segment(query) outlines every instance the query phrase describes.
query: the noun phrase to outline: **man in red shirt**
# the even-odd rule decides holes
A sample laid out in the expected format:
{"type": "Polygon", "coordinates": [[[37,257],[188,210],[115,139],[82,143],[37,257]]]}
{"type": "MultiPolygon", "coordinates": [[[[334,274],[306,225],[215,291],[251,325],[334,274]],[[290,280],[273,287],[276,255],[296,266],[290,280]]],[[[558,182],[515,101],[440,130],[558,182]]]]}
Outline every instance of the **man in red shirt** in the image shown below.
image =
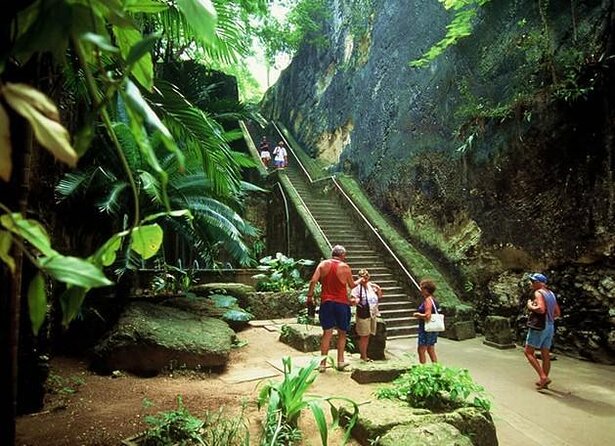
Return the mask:
{"type": "Polygon", "coordinates": [[[337,370],[344,370],[349,364],[344,361],[344,354],[347,332],[350,326],[351,313],[350,308],[351,302],[348,297],[348,288],[352,289],[356,284],[353,278],[350,266],[345,261],[347,252],[343,246],[337,245],[332,248],[332,258],[320,262],[311,278],[307,295],[307,304],[313,304],[313,294],[316,283],[320,282],[322,287],[321,292],[321,301],[319,315],[320,323],[323,330],[323,335],[321,341],[321,355],[324,357],[319,367],[319,371],[324,372],[326,367],[326,361],[333,332],[333,328],[337,328],[338,333],[337,350],[337,370]]]}

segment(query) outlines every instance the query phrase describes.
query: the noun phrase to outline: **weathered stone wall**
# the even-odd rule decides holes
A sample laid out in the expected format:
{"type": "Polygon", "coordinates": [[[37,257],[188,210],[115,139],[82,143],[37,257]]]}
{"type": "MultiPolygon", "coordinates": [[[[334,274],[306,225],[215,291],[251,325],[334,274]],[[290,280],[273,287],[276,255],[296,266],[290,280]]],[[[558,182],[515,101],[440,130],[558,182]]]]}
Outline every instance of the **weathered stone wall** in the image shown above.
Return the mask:
{"type": "MultiPolygon", "coordinates": [[[[612,2],[585,2],[575,5],[573,17],[569,1],[546,1],[546,21],[541,20],[538,1],[491,2],[480,12],[473,35],[421,70],[408,65],[443,36],[449,17],[436,0],[332,0],[332,18],[324,28],[331,44],[325,48],[303,47],[262,102],[266,115],[284,122],[308,151],[325,162],[356,175],[373,201],[405,230],[408,238],[438,260],[469,302],[489,304],[488,284],[502,273],[547,270],[556,276],[565,274],[566,265],[601,265],[601,272],[612,279],[615,275],[611,260],[615,255],[614,221],[615,199],[613,141],[615,122],[612,62],[603,62],[612,45],[612,19],[607,11],[612,2]],[[546,87],[555,81],[557,88],[546,87]]],[[[581,287],[562,284],[561,293],[583,299],[587,298],[579,289],[602,289],[597,275],[585,275],[581,287]]],[[[615,357],[608,341],[615,326],[607,317],[599,331],[587,336],[615,357]]],[[[614,303],[604,297],[598,306],[607,315],[614,303]]],[[[561,328],[572,334],[574,325],[561,328]]]]}

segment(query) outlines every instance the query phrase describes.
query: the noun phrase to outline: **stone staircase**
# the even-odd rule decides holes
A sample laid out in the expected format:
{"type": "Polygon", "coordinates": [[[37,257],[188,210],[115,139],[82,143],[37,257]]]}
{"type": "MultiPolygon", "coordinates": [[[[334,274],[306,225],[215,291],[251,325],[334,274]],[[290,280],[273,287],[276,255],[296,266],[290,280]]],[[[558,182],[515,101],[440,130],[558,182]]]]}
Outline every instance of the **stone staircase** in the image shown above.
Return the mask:
{"type": "Polygon", "coordinates": [[[368,269],[373,282],[382,287],[383,297],[379,305],[382,317],[386,323],[387,331],[387,339],[407,338],[416,336],[418,321],[412,315],[416,307],[402,287],[393,271],[385,263],[384,259],[387,254],[382,246],[377,246],[365,236],[365,229],[357,223],[345,206],[340,205],[337,199],[324,196],[316,188],[310,184],[301,170],[291,161],[286,171],[288,178],[301,197],[332,246],[338,244],[345,247],[347,251],[347,260],[355,276],[359,269],[364,268],[368,269]]]}

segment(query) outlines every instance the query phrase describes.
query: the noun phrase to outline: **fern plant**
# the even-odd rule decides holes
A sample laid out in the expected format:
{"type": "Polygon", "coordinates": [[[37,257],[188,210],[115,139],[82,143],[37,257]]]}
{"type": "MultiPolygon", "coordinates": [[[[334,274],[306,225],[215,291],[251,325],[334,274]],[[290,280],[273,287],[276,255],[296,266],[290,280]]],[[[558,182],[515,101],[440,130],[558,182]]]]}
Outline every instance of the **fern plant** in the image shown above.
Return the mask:
{"type": "Polygon", "coordinates": [[[349,419],[343,443],[346,444],[358,417],[359,410],[357,404],[348,398],[338,397],[325,397],[308,395],[307,392],[317,377],[316,370],[319,364],[319,359],[315,358],[307,366],[300,368],[293,368],[291,358],[287,357],[282,359],[284,370],[284,379],[278,382],[272,381],[267,382],[261,390],[258,397],[257,404],[259,409],[267,405],[267,410],[261,443],[262,446],[288,446],[296,443],[301,437],[298,427],[298,419],[303,410],[309,408],[313,414],[323,446],[327,445],[329,428],[338,426],[339,422],[339,410],[333,405],[333,401],[338,400],[348,403],[353,407],[353,413],[349,419]],[[320,405],[324,403],[328,404],[333,419],[330,427],[327,424],[324,412],[320,405]]]}

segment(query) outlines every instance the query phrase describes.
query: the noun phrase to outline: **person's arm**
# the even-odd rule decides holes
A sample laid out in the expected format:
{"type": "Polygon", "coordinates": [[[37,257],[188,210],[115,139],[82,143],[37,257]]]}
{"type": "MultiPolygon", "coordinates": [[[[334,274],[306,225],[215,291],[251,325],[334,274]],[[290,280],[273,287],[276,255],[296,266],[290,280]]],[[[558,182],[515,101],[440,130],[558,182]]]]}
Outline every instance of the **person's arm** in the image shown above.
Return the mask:
{"type": "Polygon", "coordinates": [[[554,319],[557,318],[559,318],[561,315],[561,311],[560,307],[558,303],[556,303],[554,311],[554,319]]]}
{"type": "Polygon", "coordinates": [[[415,312],[412,316],[420,318],[428,321],[431,317],[432,309],[432,300],[430,299],[426,299],[425,302],[425,308],[424,313],[415,312]]]}
{"type": "Polygon", "coordinates": [[[381,287],[378,285],[374,283],[371,283],[371,285],[379,300],[383,297],[383,293],[381,287]]]}
{"type": "Polygon", "coordinates": [[[343,280],[351,290],[356,286],[360,284],[361,282],[361,277],[356,280],[353,279],[352,272],[350,266],[347,264],[342,264],[344,265],[340,267],[343,268],[343,271],[344,276],[343,280]]]}
{"type": "Polygon", "coordinates": [[[320,271],[322,263],[322,261],[317,267],[313,274],[309,284],[307,295],[307,303],[312,303],[313,301],[313,297],[314,289],[320,278],[320,271]]]}
{"type": "Polygon", "coordinates": [[[545,305],[544,299],[541,292],[537,291],[534,294],[534,300],[529,299],[527,302],[527,307],[530,311],[542,314],[544,314],[546,310],[545,305]]]}

